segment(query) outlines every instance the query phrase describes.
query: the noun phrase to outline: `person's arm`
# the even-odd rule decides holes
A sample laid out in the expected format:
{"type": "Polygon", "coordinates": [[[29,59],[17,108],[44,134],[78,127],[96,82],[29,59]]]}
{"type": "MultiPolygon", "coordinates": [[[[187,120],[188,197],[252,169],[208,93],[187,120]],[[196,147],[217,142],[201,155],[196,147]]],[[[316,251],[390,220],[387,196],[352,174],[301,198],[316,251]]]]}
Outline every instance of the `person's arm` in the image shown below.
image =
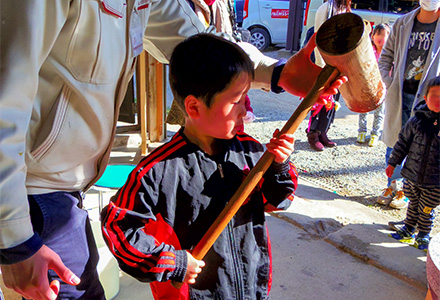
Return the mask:
{"type": "MultiPolygon", "coordinates": [[[[315,33],[319,31],[320,26],[327,20],[328,10],[328,2],[326,2],[321,5],[317,10],[315,16],[315,23],[314,25],[315,29],[315,33]]],[[[315,58],[315,64],[321,67],[324,67],[326,63],[324,61],[317,48],[315,48],[314,50],[315,58]]]]}
{"type": "MultiPolygon", "coordinates": [[[[151,11],[144,37],[144,49],[152,55],[159,61],[163,63],[168,63],[172,52],[175,46],[189,36],[203,32],[214,33],[211,27],[206,29],[192,10],[186,0],[160,0],[152,3],[151,11]]],[[[249,56],[254,63],[255,69],[255,78],[252,84],[252,88],[257,89],[261,89],[267,91],[271,90],[278,93],[284,90],[292,94],[303,97],[307,94],[313,84],[321,69],[310,61],[310,55],[314,47],[314,37],[313,42],[309,43],[308,56],[303,52],[297,53],[286,62],[282,61],[266,56],[251,44],[247,43],[238,43],[249,56]]],[[[341,84],[347,80],[345,76],[344,79],[335,81],[335,84],[328,88],[324,93],[336,94],[341,84]]],[[[231,37],[223,33],[218,33],[231,41],[231,37]]]]}
{"type": "Polygon", "coordinates": [[[194,12],[186,0],[159,0],[151,3],[151,10],[146,29],[143,41],[144,49],[162,63],[167,64],[176,45],[191,36],[200,33],[205,32],[206,28],[194,12]]]}
{"type": "Polygon", "coordinates": [[[166,199],[159,198],[162,193],[158,189],[154,175],[145,174],[140,180],[139,175],[143,170],[138,166],[130,175],[126,183],[112,199],[109,205],[104,208],[101,214],[103,236],[110,250],[118,261],[120,268],[125,272],[143,282],[151,282],[155,281],[164,282],[169,280],[192,283],[190,280],[195,278],[188,273],[197,273],[197,266],[203,267],[202,261],[197,261],[184,250],[180,250],[180,244],[172,226],[168,222],[165,215],[158,214],[159,206],[167,206],[166,199]]]}
{"type": "Polygon", "coordinates": [[[397,22],[392,28],[389,37],[386,42],[381,52],[378,62],[379,70],[383,81],[388,88],[392,81],[393,66],[394,68],[395,47],[399,45],[395,45],[398,32],[397,28],[401,25],[397,22]]]}
{"type": "Polygon", "coordinates": [[[33,230],[29,214],[29,208],[25,184],[26,172],[25,154],[26,148],[25,139],[31,117],[33,103],[37,93],[40,69],[68,16],[69,2],[49,0],[43,1],[21,0],[23,1],[0,1],[1,20],[0,33],[1,38],[0,49],[0,159],[1,163],[0,172],[0,262],[2,266],[2,275],[6,286],[29,298],[42,299],[56,299],[56,283],[52,283],[50,287],[47,277],[47,268],[54,269],[64,281],[71,283],[70,277],[74,275],[64,266],[58,256],[50,249],[44,246],[40,237],[33,230]]]}
{"type": "Polygon", "coordinates": [[[414,137],[414,120],[412,117],[405,125],[400,132],[398,140],[394,146],[390,156],[388,160],[388,165],[391,165],[392,167],[396,167],[396,165],[401,165],[403,161],[408,154],[414,137]]]}

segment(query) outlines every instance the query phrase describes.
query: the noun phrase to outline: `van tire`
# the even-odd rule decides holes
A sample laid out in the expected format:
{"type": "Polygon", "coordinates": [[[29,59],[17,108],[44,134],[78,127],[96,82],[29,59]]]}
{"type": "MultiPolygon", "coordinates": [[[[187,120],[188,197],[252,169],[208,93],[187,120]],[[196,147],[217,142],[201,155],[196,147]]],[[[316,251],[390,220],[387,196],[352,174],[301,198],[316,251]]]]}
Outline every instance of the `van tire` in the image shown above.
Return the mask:
{"type": "Polygon", "coordinates": [[[251,29],[250,30],[251,37],[249,42],[261,51],[265,50],[269,47],[270,43],[270,36],[266,29],[256,27],[251,29]]]}

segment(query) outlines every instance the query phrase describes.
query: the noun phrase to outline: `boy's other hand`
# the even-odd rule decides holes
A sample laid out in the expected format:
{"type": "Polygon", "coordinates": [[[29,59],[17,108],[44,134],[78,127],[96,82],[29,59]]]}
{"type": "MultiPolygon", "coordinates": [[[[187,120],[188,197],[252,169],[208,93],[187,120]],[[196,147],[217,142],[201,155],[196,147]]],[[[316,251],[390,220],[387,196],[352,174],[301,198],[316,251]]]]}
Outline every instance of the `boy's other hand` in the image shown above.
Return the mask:
{"type": "Polygon", "coordinates": [[[205,265],[205,261],[195,259],[189,252],[185,252],[187,253],[188,262],[187,267],[187,271],[184,280],[184,282],[190,284],[194,284],[199,273],[200,274],[202,270],[202,269],[205,265]]]}
{"type": "Polygon", "coordinates": [[[273,137],[270,141],[266,146],[268,151],[275,156],[275,162],[282,163],[286,161],[290,156],[294,149],[294,139],[293,134],[283,134],[277,138],[278,132],[279,134],[279,129],[276,129],[273,135],[273,137]]]}
{"type": "Polygon", "coordinates": [[[390,165],[388,165],[385,170],[387,177],[391,178],[394,172],[395,167],[394,167],[390,165]]]}
{"type": "MultiPolygon", "coordinates": [[[[322,69],[322,68],[313,63],[310,59],[311,54],[316,46],[315,38],[316,32],[306,45],[298,52],[287,61],[280,75],[278,85],[288,92],[301,97],[305,97],[312,87],[322,69]]],[[[349,79],[345,76],[339,76],[331,85],[324,90],[323,97],[337,94],[339,87],[349,79]]],[[[319,104],[325,104],[325,100],[319,99],[319,104]]]]}

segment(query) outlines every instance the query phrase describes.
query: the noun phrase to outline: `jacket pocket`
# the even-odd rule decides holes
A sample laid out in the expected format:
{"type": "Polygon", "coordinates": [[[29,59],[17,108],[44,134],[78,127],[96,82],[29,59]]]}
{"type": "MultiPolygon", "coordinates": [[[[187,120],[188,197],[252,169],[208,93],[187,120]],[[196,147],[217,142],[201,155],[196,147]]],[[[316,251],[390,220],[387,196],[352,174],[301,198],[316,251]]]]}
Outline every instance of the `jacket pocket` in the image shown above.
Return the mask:
{"type": "Polygon", "coordinates": [[[31,156],[37,161],[43,157],[52,146],[56,140],[58,136],[65,118],[68,105],[68,99],[70,98],[71,90],[66,86],[64,86],[60,94],[58,104],[55,111],[53,123],[48,135],[41,143],[38,143],[38,146],[31,151],[31,156]]]}
{"type": "Polygon", "coordinates": [[[124,62],[126,54],[126,20],[125,16],[126,10],[126,5],[124,0],[87,0],[85,1],[80,1],[76,23],[73,31],[71,40],[67,51],[66,64],[75,79],[82,82],[98,84],[107,84],[116,81],[121,72],[124,62]]]}

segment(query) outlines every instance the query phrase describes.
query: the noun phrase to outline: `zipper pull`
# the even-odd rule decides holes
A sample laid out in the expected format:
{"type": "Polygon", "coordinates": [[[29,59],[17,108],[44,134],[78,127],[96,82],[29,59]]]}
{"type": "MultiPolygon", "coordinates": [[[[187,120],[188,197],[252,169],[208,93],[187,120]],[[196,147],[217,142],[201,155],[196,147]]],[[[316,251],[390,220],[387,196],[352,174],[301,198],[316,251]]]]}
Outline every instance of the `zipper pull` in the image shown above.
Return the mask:
{"type": "Polygon", "coordinates": [[[218,167],[218,169],[220,173],[221,178],[224,178],[224,174],[223,171],[222,166],[219,162],[218,167]]]}

